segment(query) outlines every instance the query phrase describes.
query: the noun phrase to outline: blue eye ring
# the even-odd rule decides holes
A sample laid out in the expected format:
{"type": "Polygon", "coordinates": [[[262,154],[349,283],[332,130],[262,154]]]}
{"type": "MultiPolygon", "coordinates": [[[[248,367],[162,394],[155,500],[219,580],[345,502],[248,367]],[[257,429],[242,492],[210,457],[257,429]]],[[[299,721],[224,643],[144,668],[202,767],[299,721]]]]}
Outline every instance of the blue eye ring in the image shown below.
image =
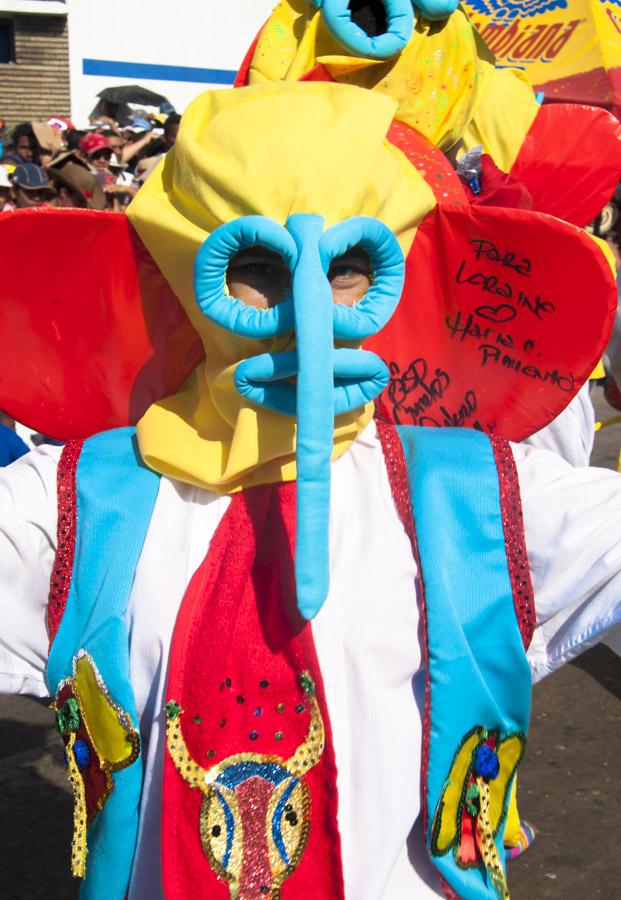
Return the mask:
{"type": "Polygon", "coordinates": [[[361,246],[369,256],[374,276],[374,282],[363,298],[354,307],[347,307],[342,304],[335,304],[333,312],[334,337],[343,340],[363,340],[383,328],[392,316],[400,300],[405,277],[405,261],[400,245],[391,230],[378,220],[370,217],[359,216],[350,218],[333,226],[322,235],[319,246],[323,265],[327,273],[331,261],[341,256],[354,246],[361,246]]]}
{"type": "Polygon", "coordinates": [[[388,59],[399,54],[406,46],[411,37],[415,22],[414,12],[411,0],[382,0],[387,22],[387,29],[383,34],[371,37],[361,28],[353,22],[349,5],[350,0],[315,0],[315,5],[321,9],[326,25],[334,37],[353,55],[380,60],[388,59]]]}
{"type": "Polygon", "coordinates": [[[194,285],[197,304],[205,317],[224,329],[245,338],[260,339],[272,337],[292,330],[294,326],[293,300],[289,295],[283,302],[267,309],[256,309],[225,293],[226,273],[231,259],[241,250],[256,246],[262,246],[280,255],[292,272],[296,266],[298,252],[292,237],[284,227],[269,218],[261,216],[246,216],[234,220],[219,227],[205,240],[196,254],[194,266],[194,285]]]}

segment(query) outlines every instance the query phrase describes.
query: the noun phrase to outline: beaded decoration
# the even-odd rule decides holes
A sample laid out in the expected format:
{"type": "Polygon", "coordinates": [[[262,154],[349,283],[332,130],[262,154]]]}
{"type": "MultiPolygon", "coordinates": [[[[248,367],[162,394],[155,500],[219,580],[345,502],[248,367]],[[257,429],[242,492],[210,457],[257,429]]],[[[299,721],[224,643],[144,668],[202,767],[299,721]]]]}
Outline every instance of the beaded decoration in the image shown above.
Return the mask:
{"type": "Polygon", "coordinates": [[[73,675],[60,683],[52,707],[56,714],[56,726],[64,741],[68,775],[74,797],[73,830],[71,859],[72,875],[83,878],[86,872],[87,828],[103,808],[114,787],[112,773],[127,767],[139,757],[140,739],[128,715],[111,697],[91,656],[82,649],[73,659],[73,675]]]}
{"type": "Polygon", "coordinates": [[[452,850],[457,865],[464,869],[483,865],[488,873],[497,895],[502,900],[509,897],[504,866],[495,840],[506,817],[511,785],[524,751],[526,737],[520,732],[511,733],[501,737],[497,730],[489,730],[477,725],[467,733],[458,747],[436,809],[432,826],[430,847],[432,855],[441,856],[452,850]]]}
{"type": "Polygon", "coordinates": [[[516,464],[508,441],[497,436],[489,435],[498,472],[504,535],[515,610],[525,650],[530,646],[536,623],[534,595],[526,549],[523,516],[516,464]]]}
{"type": "Polygon", "coordinates": [[[306,696],[310,717],[308,732],[304,741],[287,760],[275,755],[244,752],[231,756],[209,769],[205,769],[190,756],[181,727],[182,708],[172,699],[166,705],[168,751],[179,774],[190,786],[203,794],[199,822],[200,837],[204,853],[216,874],[228,883],[231,898],[264,894],[279,900],[281,885],[294,871],[303,855],[310,831],[311,797],[304,775],[319,762],[325,746],[325,732],[312,678],[305,672],[300,675],[299,682],[306,696]]]}
{"type": "Polygon", "coordinates": [[[70,588],[75,550],[77,515],[76,480],[77,466],[84,440],[69,440],[64,446],[60,459],[57,472],[58,512],[57,535],[57,548],[51,577],[47,616],[50,645],[54,640],[64,613],[70,588]]]}

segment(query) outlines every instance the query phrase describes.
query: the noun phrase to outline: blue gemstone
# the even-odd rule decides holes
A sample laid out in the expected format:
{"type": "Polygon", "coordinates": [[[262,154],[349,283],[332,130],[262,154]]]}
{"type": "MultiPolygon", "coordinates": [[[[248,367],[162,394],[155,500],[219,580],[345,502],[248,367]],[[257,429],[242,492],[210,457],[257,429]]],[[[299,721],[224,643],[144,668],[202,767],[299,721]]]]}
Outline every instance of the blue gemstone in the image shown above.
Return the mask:
{"type": "Polygon", "coordinates": [[[249,738],[250,740],[254,741],[258,739],[259,735],[257,731],[252,731],[251,733],[250,731],[249,738]]]}
{"type": "Polygon", "coordinates": [[[495,751],[488,745],[482,743],[475,751],[473,757],[473,767],[475,774],[480,776],[487,781],[493,780],[498,776],[500,769],[500,764],[499,759],[495,751]]]}
{"type": "Polygon", "coordinates": [[[77,740],[73,746],[73,751],[76,762],[79,769],[83,770],[87,768],[90,762],[90,749],[88,744],[83,740],[77,740]]]}
{"type": "Polygon", "coordinates": [[[254,709],[253,714],[255,717],[259,717],[262,715],[263,711],[262,707],[258,707],[254,709]]]}

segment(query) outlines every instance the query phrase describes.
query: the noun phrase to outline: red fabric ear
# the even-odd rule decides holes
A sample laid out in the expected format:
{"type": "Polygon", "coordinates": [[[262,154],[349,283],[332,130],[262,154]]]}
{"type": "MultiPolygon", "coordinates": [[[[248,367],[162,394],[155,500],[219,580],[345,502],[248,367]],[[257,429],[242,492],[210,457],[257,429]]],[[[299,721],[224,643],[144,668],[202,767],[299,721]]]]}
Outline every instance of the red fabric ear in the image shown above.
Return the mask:
{"type": "Polygon", "coordinates": [[[407,260],[405,289],[398,309],[384,330],[366,342],[364,347],[376,352],[390,365],[391,381],[384,401],[398,424],[475,427],[513,440],[521,440],[544,426],[563,410],[589,376],[601,356],[611,330],[616,306],[615,279],[604,257],[586,234],[573,226],[544,215],[521,210],[452,205],[437,207],[421,224],[407,260]]]}
{"type": "Polygon", "coordinates": [[[102,430],[135,423],[152,402],[176,391],[203,355],[202,346],[183,309],[124,215],[73,209],[27,209],[0,216],[0,246],[3,260],[0,293],[0,332],[2,339],[0,362],[0,407],[29,427],[60,440],[84,437],[102,430]]]}
{"type": "Polygon", "coordinates": [[[621,123],[611,113],[599,108],[573,104],[548,104],[541,107],[524,141],[509,175],[525,186],[533,198],[533,209],[559,217],[576,225],[583,226],[594,220],[613,194],[621,175],[621,123]]]}

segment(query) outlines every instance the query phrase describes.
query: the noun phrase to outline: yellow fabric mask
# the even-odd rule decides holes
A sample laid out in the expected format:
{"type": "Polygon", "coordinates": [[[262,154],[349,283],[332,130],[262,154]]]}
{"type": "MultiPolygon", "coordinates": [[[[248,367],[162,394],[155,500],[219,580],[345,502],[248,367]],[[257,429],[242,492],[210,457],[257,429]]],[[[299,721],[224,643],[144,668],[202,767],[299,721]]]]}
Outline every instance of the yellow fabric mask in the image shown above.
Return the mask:
{"type": "Polygon", "coordinates": [[[396,118],[418,131],[442,149],[449,149],[460,139],[494,70],[494,57],[460,8],[442,22],[432,22],[418,16],[411,40],[399,55],[384,61],[361,58],[348,54],[327,29],[320,11],[308,0],[283,0],[275,9],[262,30],[251,62],[248,81],[249,85],[281,80],[296,81],[321,63],[335,81],[365,88],[394,98],[398,104],[396,118]]]}
{"type": "MultiPolygon", "coordinates": [[[[140,451],[149,466],[164,474],[224,494],[257,484],[295,479],[295,420],[253,406],[241,398],[233,383],[234,368],[241,360],[266,352],[279,352],[291,346],[291,335],[257,342],[228,333],[205,318],[196,304],[193,277],[194,256],[207,236],[219,226],[245,215],[265,215],[282,224],[295,212],[323,215],[326,228],[352,215],[374,216],[390,228],[407,254],[418,224],[435,204],[432,192],[401,153],[384,139],[395,112],[395,101],[351,87],[332,84],[273,83],[239,90],[208,92],[192,103],[184,115],[175,147],[152,174],[128,209],[128,216],[185,309],[204,344],[206,358],[177,394],[153,405],[137,425],[140,451]]],[[[371,405],[335,419],[333,459],[344,453],[372,417],[371,405]]]]}

